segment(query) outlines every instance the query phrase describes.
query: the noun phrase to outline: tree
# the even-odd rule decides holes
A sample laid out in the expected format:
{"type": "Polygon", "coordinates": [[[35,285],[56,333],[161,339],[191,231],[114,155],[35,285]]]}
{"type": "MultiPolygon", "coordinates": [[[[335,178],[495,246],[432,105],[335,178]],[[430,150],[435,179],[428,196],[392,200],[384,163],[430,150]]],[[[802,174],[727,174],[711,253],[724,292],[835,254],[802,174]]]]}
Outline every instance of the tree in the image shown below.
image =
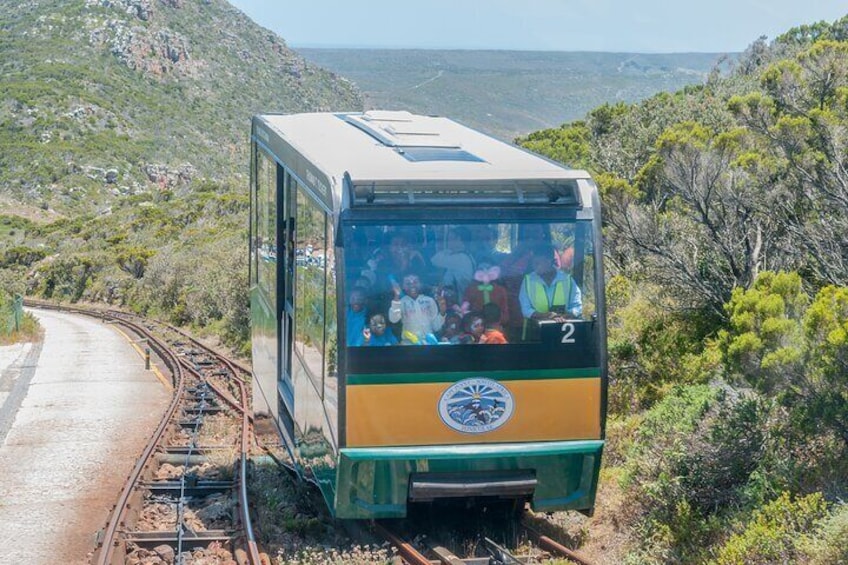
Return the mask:
{"type": "Polygon", "coordinates": [[[759,271],[766,266],[785,266],[788,259],[780,251],[783,233],[780,219],[774,215],[771,202],[781,194],[770,185],[768,176],[762,173],[767,164],[745,149],[744,131],[736,130],[716,134],[697,122],[685,122],[668,128],[657,141],[657,153],[640,174],[652,183],[652,195],[649,199],[623,198],[614,201],[622,208],[608,217],[619,238],[644,259],[653,278],[674,292],[689,306],[707,305],[720,315],[724,315],[723,306],[735,287],[749,287],[759,271]]]}
{"type": "Polygon", "coordinates": [[[155,255],[155,251],[138,246],[125,246],[117,249],[116,262],[121,269],[131,275],[136,279],[141,279],[144,275],[149,259],[155,255]]]}
{"type": "Polygon", "coordinates": [[[761,82],[764,92],[735,98],[730,101],[730,108],[741,122],[756,136],[762,153],[775,164],[781,175],[786,198],[773,201],[775,207],[786,219],[786,228],[806,264],[805,269],[816,283],[845,284],[848,279],[848,130],[848,43],[827,40],[816,43],[793,58],[776,63],[764,71],[761,82]]]}
{"type": "Polygon", "coordinates": [[[819,291],[812,303],[802,287],[800,276],[795,273],[779,273],[763,272],[750,290],[737,289],[726,307],[730,317],[729,328],[720,332],[717,342],[730,378],[743,381],[761,392],[777,396],[791,412],[796,422],[805,433],[814,435],[830,430],[840,438],[842,451],[848,449],[848,288],[829,286],[819,291]]]}

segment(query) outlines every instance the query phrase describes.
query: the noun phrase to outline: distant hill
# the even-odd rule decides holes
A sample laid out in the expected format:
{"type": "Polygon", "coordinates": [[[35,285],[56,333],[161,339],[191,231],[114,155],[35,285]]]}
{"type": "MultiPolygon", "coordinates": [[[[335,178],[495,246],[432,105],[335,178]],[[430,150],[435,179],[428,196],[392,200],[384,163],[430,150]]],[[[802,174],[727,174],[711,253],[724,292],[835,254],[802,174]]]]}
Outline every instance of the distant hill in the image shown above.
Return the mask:
{"type": "Polygon", "coordinates": [[[36,2],[0,1],[0,75],[0,194],[8,199],[39,204],[60,210],[106,209],[117,196],[162,189],[188,190],[193,179],[206,178],[220,179],[247,171],[247,139],[250,117],[253,113],[359,109],[363,103],[354,85],[306,61],[288,48],[282,39],[259,26],[223,0],[40,0],[36,2]]]}
{"type": "Polygon", "coordinates": [[[639,54],[617,53],[453,50],[421,50],[325,49],[303,48],[296,50],[310,61],[354,81],[363,92],[368,108],[400,109],[427,114],[445,115],[501,138],[509,140],[536,130],[553,127],[582,117],[591,109],[605,102],[632,102],[644,99],[660,91],[675,91],[688,85],[702,82],[722,57],[718,54],[689,53],[677,54],[639,54]]]}

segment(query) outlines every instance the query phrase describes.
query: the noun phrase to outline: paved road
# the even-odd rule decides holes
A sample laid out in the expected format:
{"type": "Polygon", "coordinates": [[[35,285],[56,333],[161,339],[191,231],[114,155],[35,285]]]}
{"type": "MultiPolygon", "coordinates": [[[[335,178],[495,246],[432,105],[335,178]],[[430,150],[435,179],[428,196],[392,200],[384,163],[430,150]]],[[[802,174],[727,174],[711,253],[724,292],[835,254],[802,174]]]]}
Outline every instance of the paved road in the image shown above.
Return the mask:
{"type": "Polygon", "coordinates": [[[103,528],[121,487],[169,402],[170,393],[152,373],[144,370],[144,362],[124,337],[111,326],[86,317],[32,309],[45,331],[43,344],[0,347],[0,549],[0,564],[88,564],[97,530],[103,528]]]}

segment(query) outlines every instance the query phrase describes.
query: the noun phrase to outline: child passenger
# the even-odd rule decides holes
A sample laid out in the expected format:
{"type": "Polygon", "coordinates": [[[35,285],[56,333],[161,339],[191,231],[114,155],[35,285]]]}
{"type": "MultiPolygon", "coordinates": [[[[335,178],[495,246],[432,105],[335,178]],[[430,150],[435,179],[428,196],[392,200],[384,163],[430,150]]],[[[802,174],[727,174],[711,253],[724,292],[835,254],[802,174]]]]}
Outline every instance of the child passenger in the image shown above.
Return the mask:
{"type": "Polygon", "coordinates": [[[398,341],[392,332],[387,330],[386,318],[383,314],[378,313],[371,316],[368,327],[363,330],[363,346],[388,346],[397,345],[398,341]]]}
{"type": "Polygon", "coordinates": [[[401,296],[401,287],[394,283],[393,288],[394,298],[389,309],[389,322],[394,323],[402,322],[402,335],[405,343],[418,344],[428,343],[435,340],[435,334],[441,329],[445,321],[446,305],[444,298],[439,296],[438,302],[431,297],[421,294],[421,281],[418,273],[410,272],[404,275],[402,283],[402,289],[405,295],[401,296]]]}
{"type": "Polygon", "coordinates": [[[479,341],[482,344],[507,344],[508,342],[503,332],[501,321],[501,309],[497,304],[489,302],[483,306],[483,318],[485,325],[485,330],[479,341]]]}
{"type": "Polygon", "coordinates": [[[474,275],[475,282],[468,285],[463,299],[468,302],[473,310],[482,311],[484,305],[491,302],[499,306],[501,314],[500,323],[504,326],[508,325],[509,319],[508,301],[507,292],[497,279],[500,277],[501,272],[499,266],[481,263],[474,275]]]}
{"type": "Polygon", "coordinates": [[[366,294],[363,288],[355,287],[350,292],[346,314],[346,333],[347,345],[352,346],[359,346],[361,338],[362,332],[366,325],[366,294]]]}
{"type": "Polygon", "coordinates": [[[460,316],[457,312],[447,312],[440,339],[441,342],[450,343],[454,343],[456,338],[461,334],[461,326],[462,320],[460,316]]]}
{"type": "Polygon", "coordinates": [[[462,321],[463,329],[463,333],[459,335],[453,343],[462,344],[474,344],[478,343],[485,330],[485,326],[482,316],[479,312],[471,312],[466,314],[462,321]]]}

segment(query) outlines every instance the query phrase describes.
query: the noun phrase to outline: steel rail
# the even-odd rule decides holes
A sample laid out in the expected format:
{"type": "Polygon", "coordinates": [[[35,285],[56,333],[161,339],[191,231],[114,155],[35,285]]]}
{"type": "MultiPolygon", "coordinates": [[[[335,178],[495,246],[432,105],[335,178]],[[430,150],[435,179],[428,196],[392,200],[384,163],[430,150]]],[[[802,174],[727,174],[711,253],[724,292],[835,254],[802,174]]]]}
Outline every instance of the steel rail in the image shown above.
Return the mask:
{"type": "Polygon", "coordinates": [[[261,560],[252,524],[249,513],[249,508],[247,486],[247,464],[250,442],[250,428],[249,413],[247,409],[247,395],[245,383],[239,380],[238,384],[244,409],[242,411],[241,458],[240,456],[240,506],[242,523],[247,535],[247,541],[248,555],[251,565],[261,565],[261,560]]]}
{"type": "Polygon", "coordinates": [[[593,562],[583,555],[576,551],[572,550],[557,542],[551,538],[542,534],[535,529],[523,522],[522,526],[541,548],[553,554],[567,558],[581,565],[593,565],[593,562]]]}
{"type": "Polygon", "coordinates": [[[404,541],[399,537],[393,533],[386,527],[378,522],[374,521],[372,523],[375,530],[397,548],[402,559],[410,565],[431,565],[430,561],[409,543],[404,541]]]}
{"type": "MultiPolygon", "coordinates": [[[[173,416],[181,402],[185,380],[179,361],[173,353],[148,332],[144,331],[140,334],[146,336],[163,348],[159,353],[165,359],[170,358],[173,364],[171,368],[174,375],[175,387],[173,398],[160,423],[137,462],[126,482],[113,512],[105,530],[100,552],[97,557],[96,565],[112,565],[115,548],[118,542],[117,537],[118,527],[123,523],[128,507],[129,499],[147,463],[172,420],[173,416]]],[[[136,326],[132,329],[136,331],[142,330],[136,326]]],[[[133,323],[126,325],[133,327],[133,323]]]]}

